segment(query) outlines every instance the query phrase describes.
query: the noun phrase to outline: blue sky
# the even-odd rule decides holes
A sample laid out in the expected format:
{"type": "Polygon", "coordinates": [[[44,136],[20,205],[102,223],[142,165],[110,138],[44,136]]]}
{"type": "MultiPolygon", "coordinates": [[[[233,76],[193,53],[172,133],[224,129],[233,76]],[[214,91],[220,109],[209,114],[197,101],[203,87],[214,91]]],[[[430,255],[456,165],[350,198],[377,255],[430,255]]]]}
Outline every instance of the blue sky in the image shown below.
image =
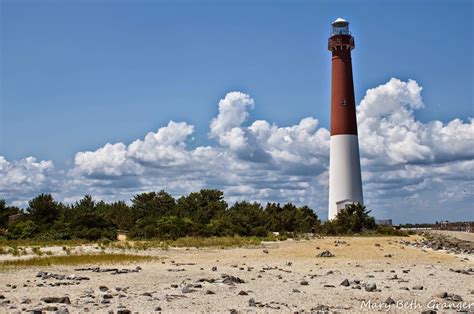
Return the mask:
{"type": "MultiPolygon", "coordinates": [[[[193,134],[184,141],[188,150],[208,146],[224,146],[221,138],[209,136],[211,120],[219,114],[218,103],[229,92],[238,91],[251,96],[255,104],[246,125],[256,120],[265,120],[280,126],[296,126],[304,117],[313,117],[319,120],[318,128],[329,128],[330,70],[330,53],[326,50],[331,21],[340,16],[348,19],[357,46],[353,53],[353,67],[357,103],[363,99],[367,90],[385,84],[393,77],[405,82],[412,78],[420,86],[424,106],[413,111],[416,121],[426,124],[436,120],[445,124],[458,117],[467,126],[473,114],[473,1],[165,1],[16,1],[2,0],[1,5],[1,77],[0,155],[11,163],[30,156],[54,163],[54,179],[71,176],[78,164],[76,154],[85,151],[95,151],[108,143],[123,143],[127,145],[167,125],[169,120],[182,121],[193,126],[193,134]]],[[[472,199],[472,178],[463,179],[471,194],[458,201],[464,209],[472,199]]],[[[128,194],[122,188],[111,188],[106,192],[126,199],[128,194]]],[[[324,195],[315,201],[313,196],[307,200],[323,211],[324,195]]],[[[471,155],[461,152],[463,161],[472,161],[471,155]]],[[[61,195],[61,188],[51,190],[61,195]]],[[[456,218],[470,212],[462,211],[456,218]]],[[[149,186],[141,184],[139,190],[149,186]]]]}

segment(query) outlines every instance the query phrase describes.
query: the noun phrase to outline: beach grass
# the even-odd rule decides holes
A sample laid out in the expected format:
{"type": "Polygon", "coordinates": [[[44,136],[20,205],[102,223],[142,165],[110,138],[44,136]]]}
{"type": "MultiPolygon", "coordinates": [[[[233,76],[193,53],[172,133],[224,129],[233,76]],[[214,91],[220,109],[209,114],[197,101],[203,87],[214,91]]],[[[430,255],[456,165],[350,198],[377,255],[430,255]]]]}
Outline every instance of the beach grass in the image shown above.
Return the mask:
{"type": "Polygon", "coordinates": [[[54,265],[73,265],[90,264],[94,265],[101,264],[125,264],[137,262],[145,262],[159,259],[155,257],[130,254],[119,254],[101,253],[99,254],[89,254],[57,256],[36,257],[25,259],[10,260],[0,261],[0,269],[4,268],[15,267],[51,266],[54,265]]]}

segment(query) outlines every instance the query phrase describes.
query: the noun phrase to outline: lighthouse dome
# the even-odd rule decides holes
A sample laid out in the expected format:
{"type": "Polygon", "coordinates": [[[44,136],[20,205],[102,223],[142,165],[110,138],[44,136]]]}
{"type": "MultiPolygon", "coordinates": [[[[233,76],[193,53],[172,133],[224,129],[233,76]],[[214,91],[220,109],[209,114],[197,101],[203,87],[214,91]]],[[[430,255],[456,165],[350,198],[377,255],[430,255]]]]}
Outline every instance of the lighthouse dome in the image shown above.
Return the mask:
{"type": "Polygon", "coordinates": [[[333,23],[332,21],[332,35],[350,35],[349,28],[349,23],[348,21],[341,18],[337,18],[333,23]]]}

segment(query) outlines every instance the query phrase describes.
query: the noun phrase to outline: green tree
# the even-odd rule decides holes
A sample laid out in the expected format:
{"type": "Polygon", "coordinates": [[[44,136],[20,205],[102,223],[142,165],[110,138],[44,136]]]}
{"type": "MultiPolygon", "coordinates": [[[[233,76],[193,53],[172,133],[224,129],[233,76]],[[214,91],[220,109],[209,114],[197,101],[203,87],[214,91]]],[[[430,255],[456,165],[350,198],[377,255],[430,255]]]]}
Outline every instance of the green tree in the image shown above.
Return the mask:
{"type": "Polygon", "coordinates": [[[333,222],[334,226],[336,229],[337,233],[359,233],[364,230],[371,230],[376,229],[375,219],[368,214],[372,211],[366,209],[366,207],[359,203],[355,203],[349,205],[344,209],[338,212],[333,222]]]}
{"type": "Polygon", "coordinates": [[[234,235],[251,236],[266,236],[268,232],[267,228],[266,228],[268,220],[268,214],[264,211],[262,206],[258,202],[251,203],[243,201],[244,202],[237,202],[227,211],[225,220],[228,228],[234,235]]]}
{"type": "Polygon", "coordinates": [[[41,231],[44,231],[48,229],[60,215],[61,205],[53,199],[52,194],[40,194],[40,195],[29,201],[29,205],[27,209],[27,213],[29,214],[29,218],[38,226],[41,231]]]}
{"type": "Polygon", "coordinates": [[[191,219],[196,223],[203,225],[208,224],[214,218],[222,216],[225,212],[227,208],[227,203],[225,202],[223,192],[218,190],[208,189],[203,189],[198,192],[194,192],[185,197],[180,198],[177,203],[177,211],[180,216],[192,218],[191,219]]]}

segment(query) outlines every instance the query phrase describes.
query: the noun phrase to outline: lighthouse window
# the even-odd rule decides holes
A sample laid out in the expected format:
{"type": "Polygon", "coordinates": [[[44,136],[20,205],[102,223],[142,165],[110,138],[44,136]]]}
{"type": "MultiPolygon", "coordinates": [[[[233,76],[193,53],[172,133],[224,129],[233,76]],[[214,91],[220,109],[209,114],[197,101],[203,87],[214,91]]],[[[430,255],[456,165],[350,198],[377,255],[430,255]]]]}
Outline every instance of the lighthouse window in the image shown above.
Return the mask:
{"type": "Polygon", "coordinates": [[[345,106],[346,106],[346,100],[345,99],[342,101],[342,105],[345,106]]]}

